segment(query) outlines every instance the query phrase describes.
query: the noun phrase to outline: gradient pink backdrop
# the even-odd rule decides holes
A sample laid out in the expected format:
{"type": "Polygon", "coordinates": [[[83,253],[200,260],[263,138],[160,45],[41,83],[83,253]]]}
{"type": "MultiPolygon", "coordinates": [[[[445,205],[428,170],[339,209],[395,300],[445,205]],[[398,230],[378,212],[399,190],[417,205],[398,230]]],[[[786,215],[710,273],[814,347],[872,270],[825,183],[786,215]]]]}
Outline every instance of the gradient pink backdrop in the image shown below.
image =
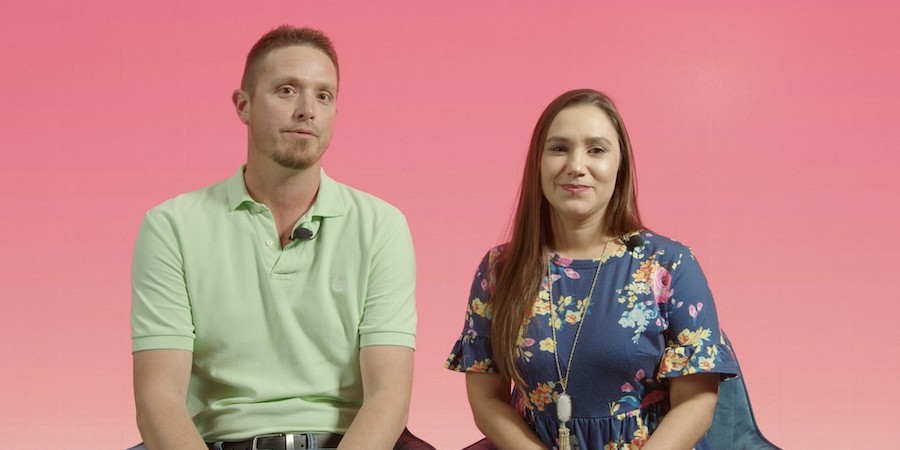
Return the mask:
{"type": "Polygon", "coordinates": [[[723,322],[737,349],[761,427],[770,439],[788,449],[886,448],[897,442],[898,293],[892,285],[900,246],[895,231],[900,228],[897,119],[900,115],[900,8],[888,2],[815,1],[707,2],[473,2],[153,2],[33,0],[0,6],[3,150],[0,154],[0,190],[5,200],[0,227],[0,285],[4,308],[0,323],[0,449],[65,442],[69,448],[121,449],[139,440],[133,417],[129,328],[129,269],[133,240],[144,211],[167,198],[229,176],[245,158],[245,132],[229,104],[248,48],[265,30],[284,22],[316,26],[333,36],[341,58],[342,81],[336,134],[324,164],[331,176],[393,202],[407,214],[418,250],[420,323],[411,429],[443,450],[458,448],[479,438],[465,401],[464,378],[441,367],[461,328],[470,279],[483,251],[503,239],[531,129],[545,103],[566,89],[592,86],[609,92],[623,111],[636,151],[642,213],[650,227],[693,246],[711,281],[723,322]]]}

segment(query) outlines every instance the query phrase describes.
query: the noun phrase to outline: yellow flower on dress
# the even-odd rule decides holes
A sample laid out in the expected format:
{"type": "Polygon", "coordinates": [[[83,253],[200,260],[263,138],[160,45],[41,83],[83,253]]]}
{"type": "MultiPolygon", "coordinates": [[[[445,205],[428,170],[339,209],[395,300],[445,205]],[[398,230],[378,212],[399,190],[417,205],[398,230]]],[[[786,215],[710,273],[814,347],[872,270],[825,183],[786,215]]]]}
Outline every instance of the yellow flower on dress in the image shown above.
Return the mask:
{"type": "Polygon", "coordinates": [[[691,331],[687,329],[683,329],[678,335],[677,337],[679,345],[686,346],[693,346],[697,344],[697,338],[696,333],[691,331]]]}
{"type": "Polygon", "coordinates": [[[565,321],[568,323],[573,325],[577,323],[581,320],[581,313],[582,312],[578,311],[567,310],[566,313],[565,321]]]}
{"type": "Polygon", "coordinates": [[[647,282],[651,280],[651,274],[659,268],[659,264],[653,257],[641,263],[640,267],[633,275],[634,280],[640,282],[647,282]]]}
{"type": "Polygon", "coordinates": [[[610,415],[614,415],[620,408],[620,404],[616,402],[611,402],[610,401],[609,406],[610,415]]]}
{"type": "Polygon", "coordinates": [[[490,313],[490,305],[483,302],[478,298],[474,298],[472,302],[472,313],[476,314],[482,317],[490,318],[491,314],[490,313]]]}
{"type": "Polygon", "coordinates": [[[714,358],[700,357],[698,360],[698,365],[700,369],[704,371],[708,371],[712,370],[716,366],[714,358]]]}
{"type": "Polygon", "coordinates": [[[545,406],[553,402],[553,391],[555,387],[555,382],[550,382],[546,383],[538,383],[536,389],[535,389],[529,393],[529,398],[532,405],[540,411],[544,411],[545,406]]]}
{"type": "Polygon", "coordinates": [[[687,364],[688,360],[684,355],[680,355],[675,352],[670,351],[665,353],[665,356],[662,361],[660,372],[662,373],[666,373],[674,371],[678,372],[683,370],[687,364]]]}
{"type": "Polygon", "coordinates": [[[542,300],[549,300],[550,296],[549,290],[541,288],[543,289],[540,289],[538,294],[538,298],[542,300]]]}
{"type": "Polygon", "coordinates": [[[490,371],[491,358],[487,358],[487,359],[474,362],[467,371],[472,372],[482,373],[486,373],[490,371]]]}
{"type": "Polygon", "coordinates": [[[704,342],[709,340],[711,332],[711,330],[700,327],[695,331],[691,331],[687,329],[682,330],[677,337],[679,344],[683,346],[698,346],[703,345],[704,342]]]}
{"type": "Polygon", "coordinates": [[[634,438],[632,444],[636,446],[635,448],[639,448],[643,446],[650,435],[649,430],[647,426],[643,421],[640,415],[636,415],[636,419],[638,427],[634,434],[634,438]]]}
{"type": "Polygon", "coordinates": [[[560,296],[556,305],[558,311],[562,311],[565,307],[569,306],[572,302],[572,297],[571,295],[569,296],[560,296]]]}
{"type": "Polygon", "coordinates": [[[555,344],[552,338],[548,337],[540,341],[540,350],[542,351],[551,352],[551,353],[555,352],[555,344]]]}
{"type": "Polygon", "coordinates": [[[576,308],[579,310],[585,309],[585,310],[589,307],[591,303],[591,299],[589,298],[584,298],[586,299],[579,300],[576,304],[576,308]]]}
{"type": "Polygon", "coordinates": [[[549,319],[549,326],[551,326],[557,329],[561,329],[561,324],[562,322],[558,315],[551,315],[549,319]]]}
{"type": "Polygon", "coordinates": [[[700,340],[699,344],[702,344],[709,340],[711,334],[711,330],[710,329],[702,328],[702,327],[697,330],[697,335],[699,340],[700,340]]]}
{"type": "Polygon", "coordinates": [[[545,315],[550,313],[550,306],[549,301],[545,301],[540,299],[535,301],[532,308],[532,317],[538,315],[545,315]]]}

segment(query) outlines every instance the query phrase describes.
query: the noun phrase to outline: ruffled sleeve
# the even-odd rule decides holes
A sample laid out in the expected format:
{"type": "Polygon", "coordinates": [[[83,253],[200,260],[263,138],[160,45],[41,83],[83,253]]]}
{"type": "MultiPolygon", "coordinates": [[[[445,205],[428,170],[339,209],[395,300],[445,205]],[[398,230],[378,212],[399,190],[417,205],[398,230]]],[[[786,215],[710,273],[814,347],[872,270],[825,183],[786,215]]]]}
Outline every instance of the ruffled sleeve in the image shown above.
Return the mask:
{"type": "Polygon", "coordinates": [[[720,373],[723,379],[739,376],[739,369],[731,347],[726,341],[719,326],[715,305],[705,276],[690,249],[682,246],[682,251],[675,254],[668,267],[661,267],[658,273],[654,273],[651,282],[651,289],[665,315],[668,326],[666,332],[666,346],[660,364],[657,379],[672,378],[697,373],[720,373]]]}
{"type": "Polygon", "coordinates": [[[499,248],[493,248],[485,255],[478,267],[471,288],[465,316],[465,322],[461,336],[456,342],[445,364],[448,369],[461,372],[482,372],[495,373],[497,369],[492,356],[490,335],[491,325],[491,309],[489,303],[490,294],[493,288],[496,261],[499,254],[499,248]]]}

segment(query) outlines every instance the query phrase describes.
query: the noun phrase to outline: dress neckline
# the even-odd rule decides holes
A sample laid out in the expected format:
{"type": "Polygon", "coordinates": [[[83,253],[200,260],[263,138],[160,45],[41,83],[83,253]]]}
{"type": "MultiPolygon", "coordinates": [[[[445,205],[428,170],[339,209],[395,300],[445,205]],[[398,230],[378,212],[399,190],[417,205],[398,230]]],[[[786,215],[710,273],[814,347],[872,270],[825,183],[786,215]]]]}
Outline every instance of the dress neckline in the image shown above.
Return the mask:
{"type": "MultiPolygon", "coordinates": [[[[563,256],[552,250],[548,251],[551,263],[559,267],[568,268],[594,268],[600,263],[600,259],[573,259],[563,256]]],[[[606,263],[618,259],[625,255],[627,249],[623,244],[616,251],[607,253],[602,263],[606,263]]]]}

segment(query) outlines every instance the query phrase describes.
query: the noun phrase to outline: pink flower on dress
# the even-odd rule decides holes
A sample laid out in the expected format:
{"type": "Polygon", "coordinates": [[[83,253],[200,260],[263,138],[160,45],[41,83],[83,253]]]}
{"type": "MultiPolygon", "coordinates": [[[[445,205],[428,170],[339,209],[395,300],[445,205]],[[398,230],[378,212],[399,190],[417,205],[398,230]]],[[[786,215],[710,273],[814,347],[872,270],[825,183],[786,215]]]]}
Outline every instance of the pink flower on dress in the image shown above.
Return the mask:
{"type": "Polygon", "coordinates": [[[621,386],[621,391],[624,392],[631,392],[633,389],[632,385],[630,383],[626,383],[621,386]]]}
{"type": "Polygon", "coordinates": [[[698,317],[698,313],[702,310],[703,306],[703,302],[698,302],[696,306],[692,305],[689,306],[688,311],[690,316],[695,319],[698,317]]]}
{"type": "Polygon", "coordinates": [[[666,303],[675,291],[671,289],[671,275],[665,267],[660,266],[657,270],[652,273],[651,278],[651,290],[658,304],[666,303]]]}
{"type": "Polygon", "coordinates": [[[556,255],[556,258],[554,262],[559,265],[564,267],[568,267],[571,264],[573,260],[569,258],[561,257],[563,256],[556,255]]]}

